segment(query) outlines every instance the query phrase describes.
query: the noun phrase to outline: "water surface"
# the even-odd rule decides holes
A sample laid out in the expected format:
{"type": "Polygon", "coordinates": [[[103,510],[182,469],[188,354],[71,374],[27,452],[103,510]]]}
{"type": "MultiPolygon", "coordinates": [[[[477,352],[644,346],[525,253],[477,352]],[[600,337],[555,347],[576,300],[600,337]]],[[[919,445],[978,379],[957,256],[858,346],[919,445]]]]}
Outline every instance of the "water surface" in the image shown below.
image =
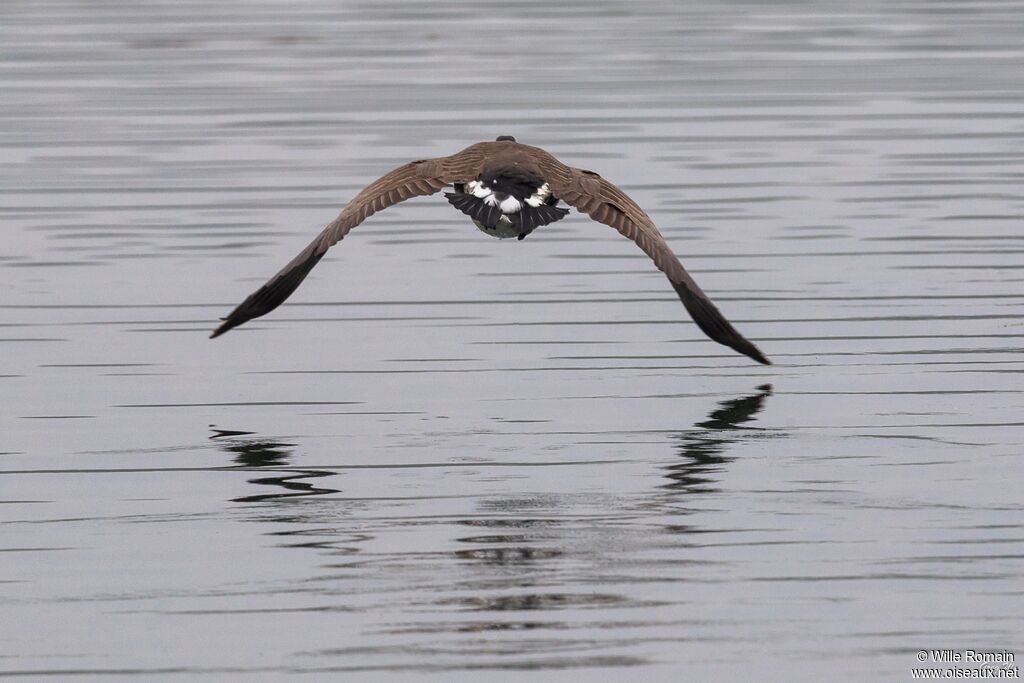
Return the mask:
{"type": "Polygon", "coordinates": [[[515,677],[682,680],[908,680],[919,649],[1024,650],[1022,569],[1024,214],[1024,4],[1018,2],[536,3],[90,3],[69,1],[0,4],[0,270],[0,529],[0,675],[148,679],[357,674],[360,679],[515,677]],[[576,214],[519,242],[488,239],[438,197],[413,200],[374,217],[333,250],[285,307],[214,342],[206,338],[218,318],[285,263],[368,181],[404,161],[448,152],[507,133],[620,183],[651,214],[686,265],[734,323],[777,363],[765,369],[702,337],[663,278],[632,243],[576,214]]]}

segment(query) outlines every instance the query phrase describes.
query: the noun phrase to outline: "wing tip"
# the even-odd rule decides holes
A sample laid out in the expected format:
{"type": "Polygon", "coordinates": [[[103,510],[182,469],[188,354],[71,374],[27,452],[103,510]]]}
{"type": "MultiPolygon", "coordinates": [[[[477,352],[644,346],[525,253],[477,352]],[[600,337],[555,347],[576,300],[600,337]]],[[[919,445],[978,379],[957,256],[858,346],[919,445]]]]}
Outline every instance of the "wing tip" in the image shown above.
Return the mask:
{"type": "Polygon", "coordinates": [[[230,317],[220,319],[224,321],[209,335],[209,339],[214,339],[224,334],[245,321],[240,321],[234,320],[230,317]]]}
{"type": "Polygon", "coordinates": [[[751,344],[749,350],[743,351],[744,354],[761,364],[768,366],[773,365],[773,362],[762,353],[757,347],[751,344]]]}
{"type": "Polygon", "coordinates": [[[305,278],[313,267],[320,261],[326,250],[317,253],[313,248],[318,244],[314,242],[306,251],[299,255],[296,266],[290,264],[237,306],[210,335],[211,339],[218,337],[230,330],[251,320],[262,316],[274,310],[288,298],[305,278]]]}
{"type": "Polygon", "coordinates": [[[730,325],[732,334],[725,336],[709,336],[712,340],[724,345],[743,355],[744,355],[761,364],[767,366],[773,365],[772,361],[754,344],[741,335],[730,325]]]}
{"type": "Polygon", "coordinates": [[[722,344],[742,354],[763,365],[768,366],[773,365],[772,361],[755,345],[737,332],[730,324],[729,327],[730,334],[722,336],[717,336],[708,335],[712,340],[722,344]]]}
{"type": "Polygon", "coordinates": [[[699,289],[693,290],[686,282],[672,284],[690,315],[699,328],[712,340],[736,351],[763,365],[772,365],[771,361],[761,352],[759,348],[739,333],[710,300],[699,289]]]}
{"type": "Polygon", "coordinates": [[[273,310],[277,305],[276,303],[270,306],[262,305],[261,300],[266,293],[267,287],[265,285],[235,308],[228,316],[221,318],[221,324],[210,334],[209,338],[214,339],[239,326],[253,319],[261,316],[273,310]]]}

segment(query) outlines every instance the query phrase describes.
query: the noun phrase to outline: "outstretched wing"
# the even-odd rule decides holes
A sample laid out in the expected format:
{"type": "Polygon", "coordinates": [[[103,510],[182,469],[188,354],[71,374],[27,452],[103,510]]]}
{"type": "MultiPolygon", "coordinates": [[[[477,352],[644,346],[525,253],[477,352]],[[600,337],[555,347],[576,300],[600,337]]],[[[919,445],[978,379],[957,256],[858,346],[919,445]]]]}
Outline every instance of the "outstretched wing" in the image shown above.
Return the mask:
{"type": "Polygon", "coordinates": [[[713,340],[727,346],[763,364],[771,363],[755,345],[742,336],[727,320],[684,268],[651,219],[634,201],[619,188],[594,172],[568,167],[551,157],[541,165],[553,195],[599,222],[614,228],[637,244],[667,276],[687,310],[701,330],[713,340]]]}
{"type": "Polygon", "coordinates": [[[448,157],[410,162],[381,177],[363,190],[345,206],[341,213],[301,252],[281,270],[231,312],[210,336],[214,338],[241,324],[272,311],[290,296],[329,249],[353,229],[373,214],[397,203],[413,197],[433,194],[450,184],[475,178],[479,171],[481,154],[475,145],[448,157]]]}

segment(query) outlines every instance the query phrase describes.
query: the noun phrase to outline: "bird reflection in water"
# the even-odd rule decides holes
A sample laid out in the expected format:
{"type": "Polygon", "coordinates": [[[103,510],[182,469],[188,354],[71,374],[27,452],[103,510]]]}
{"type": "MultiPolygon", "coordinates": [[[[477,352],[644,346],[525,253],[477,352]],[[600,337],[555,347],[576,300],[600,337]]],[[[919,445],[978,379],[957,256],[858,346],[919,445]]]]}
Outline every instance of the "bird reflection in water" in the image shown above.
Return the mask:
{"type": "MultiPolygon", "coordinates": [[[[489,499],[483,503],[484,511],[504,513],[504,517],[462,520],[460,524],[473,528],[478,532],[456,539],[470,547],[454,551],[458,560],[473,562],[476,571],[464,585],[478,593],[447,600],[444,604],[452,604],[469,612],[507,613],[557,611],[590,607],[636,607],[641,605],[625,595],[609,593],[564,593],[550,591],[552,573],[558,572],[567,555],[593,554],[592,561],[599,561],[603,554],[599,548],[584,549],[586,542],[577,536],[570,542],[574,549],[571,553],[562,548],[572,534],[567,528],[573,521],[551,511],[559,506],[556,496],[489,499]]],[[[726,455],[730,445],[765,432],[745,425],[755,420],[773,389],[768,384],[757,387],[756,393],[717,403],[704,420],[677,436],[680,461],[665,468],[669,482],[660,486],[674,492],[714,492],[715,475],[733,458],[726,455]]],[[[447,625],[448,629],[463,631],[525,630],[543,628],[565,628],[560,622],[549,622],[536,617],[526,620],[513,618],[466,620],[447,625]]],[[[597,543],[622,542],[611,531],[609,536],[600,536],[597,543]]]]}
{"type": "Polygon", "coordinates": [[[707,420],[697,423],[694,428],[678,435],[678,450],[682,460],[665,468],[669,483],[664,484],[661,488],[688,493],[711,493],[720,490],[713,485],[717,480],[713,475],[721,471],[724,465],[734,459],[726,454],[729,445],[746,438],[741,432],[752,428],[743,425],[752,421],[763,408],[765,402],[772,392],[772,385],[767,384],[757,387],[757,393],[721,402],[708,416],[707,420]]]}
{"type": "Polygon", "coordinates": [[[242,468],[264,469],[277,468],[278,476],[262,477],[249,480],[249,483],[276,487],[285,491],[250,495],[232,499],[232,502],[258,502],[281,499],[337,493],[339,490],[323,487],[317,487],[304,480],[332,476],[333,472],[318,470],[303,470],[286,468],[295,445],[270,439],[254,438],[252,432],[215,429],[209,440],[217,442],[222,450],[234,456],[233,460],[242,468]]]}
{"type": "MultiPolygon", "coordinates": [[[[536,499],[526,498],[490,499],[482,503],[488,511],[497,511],[510,515],[499,519],[462,520],[461,524],[474,527],[487,527],[488,533],[468,535],[456,540],[471,547],[454,551],[457,558],[498,567],[544,565],[544,561],[558,558],[563,552],[557,547],[551,547],[551,541],[558,538],[559,518],[539,518],[529,513],[543,510],[547,512],[557,503],[550,497],[536,499]]],[[[746,430],[760,435],[761,431],[743,426],[755,419],[772,391],[771,384],[758,386],[755,393],[721,402],[714,407],[705,420],[677,436],[679,443],[678,450],[682,460],[665,468],[669,481],[661,488],[692,493],[716,491],[714,474],[733,458],[726,455],[729,445],[747,438],[746,430]]]]}

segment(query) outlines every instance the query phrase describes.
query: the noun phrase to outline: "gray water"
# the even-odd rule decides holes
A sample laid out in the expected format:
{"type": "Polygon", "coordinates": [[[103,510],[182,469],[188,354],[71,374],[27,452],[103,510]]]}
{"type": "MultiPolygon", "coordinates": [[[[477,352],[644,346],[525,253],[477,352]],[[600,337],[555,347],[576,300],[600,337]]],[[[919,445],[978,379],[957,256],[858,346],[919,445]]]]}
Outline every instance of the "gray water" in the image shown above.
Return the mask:
{"type": "Polygon", "coordinates": [[[1024,386],[1024,230],[1024,2],[474,2],[111,2],[7,0],[0,4],[0,605],[0,675],[105,679],[359,678],[663,680],[909,680],[920,649],[1024,650],[1024,386]],[[286,262],[368,181],[409,159],[441,155],[507,133],[620,183],[653,217],[686,265],[727,315],[777,363],[765,368],[703,338],[663,277],[631,242],[577,214],[515,243],[485,237],[439,197],[412,200],[373,217],[336,247],[284,308],[212,342],[206,337],[218,319],[286,262]]]}

